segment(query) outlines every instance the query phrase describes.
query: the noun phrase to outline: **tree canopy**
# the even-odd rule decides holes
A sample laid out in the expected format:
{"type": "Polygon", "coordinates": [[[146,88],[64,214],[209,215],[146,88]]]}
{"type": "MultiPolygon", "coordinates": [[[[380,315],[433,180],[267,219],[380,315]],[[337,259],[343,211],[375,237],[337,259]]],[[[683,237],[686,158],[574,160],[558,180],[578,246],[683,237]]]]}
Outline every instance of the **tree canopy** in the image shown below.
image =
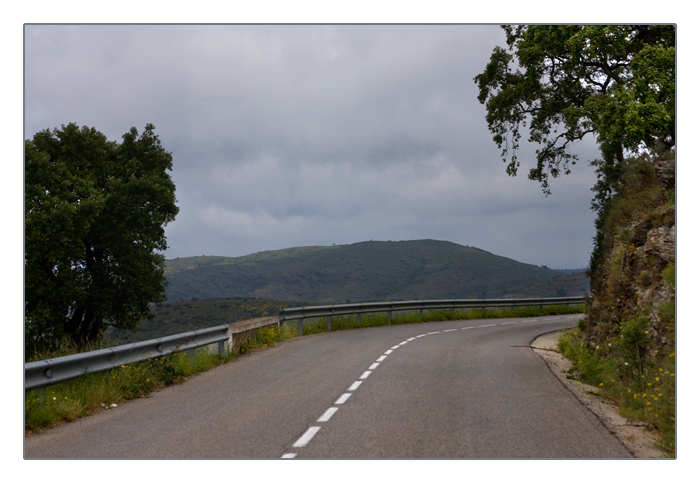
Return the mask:
{"type": "Polygon", "coordinates": [[[592,161],[597,166],[599,178],[597,189],[600,204],[614,189],[615,167],[630,153],[672,149],[675,145],[675,25],[517,25],[503,27],[508,48],[495,47],[484,72],[473,78],[479,89],[478,100],[487,107],[486,119],[494,140],[502,151],[508,174],[516,176],[520,163],[516,155],[521,139],[521,128],[529,128],[528,141],[538,144],[535,167],[530,169],[529,178],[540,182],[545,193],[550,193],[549,178],[569,173],[578,158],[570,151],[571,145],[589,135],[595,136],[603,159],[592,161]]]}
{"type": "Polygon", "coordinates": [[[121,143],[110,141],[99,131],[71,123],[58,129],[41,131],[25,142],[25,350],[50,349],[61,337],[70,336],[78,345],[99,338],[105,328],[134,329],[140,320],[152,317],[147,304],[164,300],[164,256],[160,252],[168,248],[163,227],[177,215],[175,186],[168,172],[172,167],[172,155],[164,150],[152,124],[148,124],[140,136],[135,127],[123,135],[121,143]]]}

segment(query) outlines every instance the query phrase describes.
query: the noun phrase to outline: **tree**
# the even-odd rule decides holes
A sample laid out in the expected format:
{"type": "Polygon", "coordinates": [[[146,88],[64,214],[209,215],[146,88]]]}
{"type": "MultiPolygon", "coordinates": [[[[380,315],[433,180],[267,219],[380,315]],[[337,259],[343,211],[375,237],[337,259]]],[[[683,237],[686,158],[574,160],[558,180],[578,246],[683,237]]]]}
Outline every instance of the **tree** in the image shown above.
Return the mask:
{"type": "Polygon", "coordinates": [[[134,329],[140,320],[152,317],[148,304],[165,300],[164,255],[158,252],[167,249],[164,226],[177,216],[175,186],[167,171],[172,169],[172,155],[163,149],[151,123],[140,136],[135,127],[123,135],[121,144],[111,141],[93,128],[80,128],[72,123],[58,129],[41,131],[25,142],[25,348],[28,353],[38,349],[51,349],[58,340],[67,336],[80,345],[97,339],[108,326],[120,329],[134,329]]]}
{"type": "Polygon", "coordinates": [[[571,145],[589,135],[595,136],[603,159],[591,161],[599,171],[593,208],[600,208],[616,190],[617,167],[627,154],[672,149],[675,145],[675,25],[519,25],[503,27],[508,48],[496,47],[484,72],[473,78],[479,89],[478,100],[487,107],[486,119],[494,140],[502,151],[508,174],[516,176],[520,163],[516,155],[521,138],[520,128],[529,126],[529,141],[541,146],[536,152],[536,166],[530,169],[529,178],[540,182],[545,193],[550,194],[549,178],[570,173],[570,164],[574,165],[578,157],[570,152],[571,145]]]}

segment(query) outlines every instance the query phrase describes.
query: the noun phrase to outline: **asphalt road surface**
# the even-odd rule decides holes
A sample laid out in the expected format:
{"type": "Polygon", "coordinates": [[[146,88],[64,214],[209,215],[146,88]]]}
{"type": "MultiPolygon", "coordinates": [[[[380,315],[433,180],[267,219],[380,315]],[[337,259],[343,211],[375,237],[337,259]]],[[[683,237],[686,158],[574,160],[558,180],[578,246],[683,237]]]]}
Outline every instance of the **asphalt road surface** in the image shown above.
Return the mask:
{"type": "Polygon", "coordinates": [[[254,353],[152,395],[44,432],[25,438],[25,458],[129,458],[327,458],[432,458],[631,458],[630,452],[556,378],[529,345],[540,334],[575,326],[578,316],[421,323],[342,331],[291,339],[272,349],[254,353]]]}

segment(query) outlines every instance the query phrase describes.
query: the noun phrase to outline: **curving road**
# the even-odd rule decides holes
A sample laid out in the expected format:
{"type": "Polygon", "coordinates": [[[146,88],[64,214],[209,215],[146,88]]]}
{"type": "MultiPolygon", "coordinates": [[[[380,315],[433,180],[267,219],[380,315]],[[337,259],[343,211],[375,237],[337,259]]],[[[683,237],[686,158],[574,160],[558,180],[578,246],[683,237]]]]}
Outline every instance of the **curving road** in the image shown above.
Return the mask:
{"type": "Polygon", "coordinates": [[[574,326],[579,316],[437,322],[343,331],[291,339],[275,349],[257,352],[144,398],[25,439],[25,458],[509,458],[630,458],[631,454],[556,378],[528,344],[540,334],[574,326]]]}

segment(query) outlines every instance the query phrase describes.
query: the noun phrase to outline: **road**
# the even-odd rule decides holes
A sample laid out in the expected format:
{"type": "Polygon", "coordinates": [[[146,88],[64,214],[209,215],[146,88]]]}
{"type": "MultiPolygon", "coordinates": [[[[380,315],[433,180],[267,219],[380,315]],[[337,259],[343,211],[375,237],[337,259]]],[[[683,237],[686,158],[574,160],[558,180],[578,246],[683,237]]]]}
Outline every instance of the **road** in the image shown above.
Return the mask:
{"type": "Polygon", "coordinates": [[[630,453],[556,378],[528,344],[538,335],[576,325],[577,315],[531,319],[502,319],[422,323],[333,332],[292,339],[275,348],[254,353],[195,377],[185,383],[83,419],[25,438],[25,458],[326,458],[630,458],[630,453]]]}

